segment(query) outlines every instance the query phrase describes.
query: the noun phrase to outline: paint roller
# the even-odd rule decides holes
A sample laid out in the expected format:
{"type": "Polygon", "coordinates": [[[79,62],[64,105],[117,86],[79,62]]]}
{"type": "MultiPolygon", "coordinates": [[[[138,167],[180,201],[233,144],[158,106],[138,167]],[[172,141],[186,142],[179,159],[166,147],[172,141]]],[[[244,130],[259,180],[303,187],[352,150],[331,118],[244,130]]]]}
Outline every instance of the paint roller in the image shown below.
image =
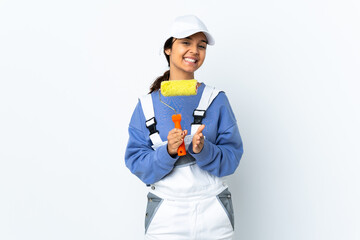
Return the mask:
{"type": "MultiPolygon", "coordinates": [[[[196,95],[198,86],[197,80],[193,79],[194,80],[175,80],[165,81],[161,82],[160,90],[162,95],[166,97],[173,96],[187,96],[196,95]]],[[[181,114],[177,114],[176,110],[172,107],[162,101],[161,101],[160,94],[159,92],[160,103],[161,102],[173,110],[175,111],[175,113],[172,117],[172,121],[174,122],[175,128],[182,130],[180,122],[181,122],[181,114]]],[[[179,156],[183,156],[187,154],[186,153],[185,143],[183,142],[179,147],[177,152],[179,156]]]]}

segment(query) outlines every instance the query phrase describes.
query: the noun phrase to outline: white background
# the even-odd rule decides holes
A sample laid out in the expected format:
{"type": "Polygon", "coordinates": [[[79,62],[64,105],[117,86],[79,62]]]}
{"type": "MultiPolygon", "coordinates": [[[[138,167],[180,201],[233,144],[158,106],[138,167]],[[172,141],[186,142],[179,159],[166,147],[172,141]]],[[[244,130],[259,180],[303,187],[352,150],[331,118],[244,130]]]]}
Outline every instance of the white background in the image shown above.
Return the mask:
{"type": "Polygon", "coordinates": [[[146,93],[152,81],[166,69],[167,65],[163,55],[159,55],[166,29],[176,16],[191,13],[199,16],[216,38],[216,45],[209,47],[204,65],[196,74],[196,79],[225,91],[234,110],[244,143],[245,152],[237,171],[228,181],[233,194],[236,219],[236,239],[253,240],[356,240],[360,239],[360,158],[359,150],[360,96],[359,92],[360,68],[360,3],[356,0],[326,0],[184,1],[117,1],[113,0],[91,1],[79,0],[45,1],[36,0],[30,1],[0,0],[0,240],[142,239],[147,188],[124,165],[124,154],[128,136],[127,127],[138,96],[146,93]]]}

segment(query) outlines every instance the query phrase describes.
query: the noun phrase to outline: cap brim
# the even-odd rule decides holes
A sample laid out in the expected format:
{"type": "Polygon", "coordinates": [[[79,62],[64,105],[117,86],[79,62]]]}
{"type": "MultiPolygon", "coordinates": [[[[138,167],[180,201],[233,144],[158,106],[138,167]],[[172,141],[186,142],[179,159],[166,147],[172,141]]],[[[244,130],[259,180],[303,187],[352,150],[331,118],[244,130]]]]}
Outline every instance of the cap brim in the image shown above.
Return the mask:
{"type": "Polygon", "coordinates": [[[215,40],[210,33],[204,30],[201,30],[198,29],[194,30],[189,30],[179,33],[172,35],[172,37],[179,38],[184,38],[192,35],[199,32],[203,32],[205,35],[207,39],[208,43],[208,45],[213,45],[215,44],[215,40]]]}

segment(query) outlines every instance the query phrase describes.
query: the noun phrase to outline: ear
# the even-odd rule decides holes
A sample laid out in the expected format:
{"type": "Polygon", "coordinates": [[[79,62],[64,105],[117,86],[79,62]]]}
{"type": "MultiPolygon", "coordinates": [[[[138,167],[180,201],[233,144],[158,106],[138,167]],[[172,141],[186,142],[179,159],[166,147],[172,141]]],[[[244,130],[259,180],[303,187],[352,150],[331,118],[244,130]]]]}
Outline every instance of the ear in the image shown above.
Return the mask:
{"type": "Polygon", "coordinates": [[[171,53],[171,49],[166,49],[165,51],[166,55],[170,55],[171,53]]]}

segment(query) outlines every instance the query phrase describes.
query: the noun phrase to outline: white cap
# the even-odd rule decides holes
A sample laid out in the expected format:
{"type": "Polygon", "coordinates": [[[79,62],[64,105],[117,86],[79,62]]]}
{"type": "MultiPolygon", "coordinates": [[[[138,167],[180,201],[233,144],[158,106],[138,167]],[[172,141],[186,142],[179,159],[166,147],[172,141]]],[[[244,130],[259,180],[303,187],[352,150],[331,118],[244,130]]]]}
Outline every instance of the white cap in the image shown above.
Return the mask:
{"type": "Polygon", "coordinates": [[[171,37],[180,38],[184,38],[199,32],[203,32],[205,35],[207,39],[209,45],[214,45],[215,41],[211,34],[209,32],[205,25],[199,18],[194,15],[186,15],[184,16],[180,16],[175,19],[171,26],[167,39],[171,37]]]}

